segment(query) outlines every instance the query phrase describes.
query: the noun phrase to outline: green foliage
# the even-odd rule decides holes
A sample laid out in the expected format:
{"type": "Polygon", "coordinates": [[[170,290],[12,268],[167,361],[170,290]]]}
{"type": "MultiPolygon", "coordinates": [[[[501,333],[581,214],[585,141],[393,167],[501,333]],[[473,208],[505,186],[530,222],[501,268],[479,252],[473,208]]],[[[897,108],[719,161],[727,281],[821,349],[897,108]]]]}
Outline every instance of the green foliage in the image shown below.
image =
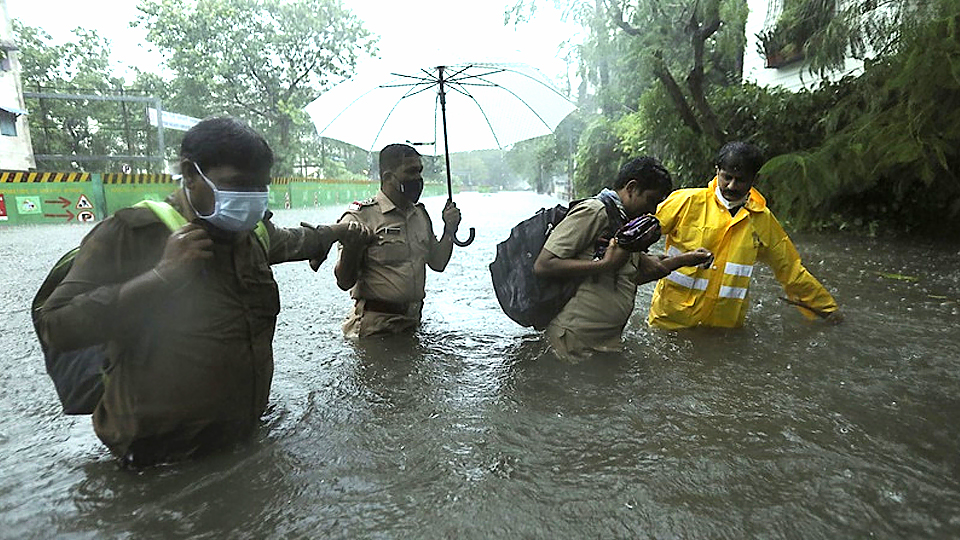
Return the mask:
{"type": "Polygon", "coordinates": [[[680,120],[664,90],[659,87],[648,91],[641,100],[638,113],[622,118],[617,125],[617,133],[621,141],[620,146],[624,153],[631,156],[651,155],[661,160],[674,177],[675,184],[679,186],[699,185],[702,175],[710,170],[706,167],[709,162],[708,156],[713,149],[708,137],[694,132],[680,120]]]}
{"type": "Polygon", "coordinates": [[[832,224],[837,212],[863,223],[877,222],[895,230],[905,230],[940,235],[956,234],[960,225],[960,60],[960,1],[947,0],[940,3],[942,13],[931,22],[902,30],[899,53],[884,58],[869,66],[863,76],[841,83],[846,89],[823,117],[824,140],[801,151],[777,157],[766,164],[762,172],[771,179],[771,192],[788,215],[807,224],[832,224]]]}
{"type": "MultiPolygon", "coordinates": [[[[841,11],[834,13],[835,0],[797,0],[787,5],[780,29],[794,33],[790,41],[802,46],[810,71],[821,75],[842,65],[850,54],[867,60],[864,76],[823,83],[817,91],[791,92],[730,83],[736,60],[730,34],[717,33],[705,44],[704,69],[707,99],[727,139],[753,141],[772,159],[764,166],[757,184],[781,218],[798,227],[854,228],[871,235],[886,230],[915,232],[956,238],[960,225],[960,0],[853,0],[839,3],[841,11]]],[[[691,64],[686,23],[716,8],[725,22],[745,17],[745,2],[686,1],[654,2],[645,0],[588,2],[559,0],[568,13],[576,14],[592,36],[581,50],[582,73],[596,90],[599,100],[580,99],[584,110],[600,110],[604,116],[591,118],[578,143],[575,185],[579,195],[593,193],[613,176],[623,159],[644,153],[660,157],[674,174],[679,186],[702,185],[712,175],[717,143],[687,117],[683,121],[675,97],[652,81],[648,60],[657,49],[670,73],[683,73],[691,64]],[[608,19],[597,18],[596,6],[617,7],[624,23],[616,31],[608,19]]],[[[704,109],[698,105],[692,112],[702,118],[704,109]]],[[[528,8],[535,3],[523,0],[516,4],[528,8]]]]}
{"type": "Polygon", "coordinates": [[[843,68],[847,58],[866,60],[885,57],[898,52],[903,37],[918,26],[936,17],[944,2],[940,0],[847,0],[836,3],[836,11],[827,13],[826,23],[817,25],[806,40],[803,49],[806,60],[806,68],[809,72],[823,77],[831,71],[843,68]]]}
{"type": "MultiPolygon", "coordinates": [[[[730,140],[744,140],[759,145],[769,156],[809,147],[821,140],[824,131],[819,120],[823,110],[837,100],[836,96],[827,92],[815,94],[809,92],[793,93],[783,90],[768,90],[751,84],[715,88],[709,97],[725,132],[729,134],[730,140]]],[[[656,88],[643,95],[638,113],[624,117],[616,124],[621,149],[628,155],[649,154],[660,158],[674,175],[676,184],[681,187],[700,186],[711,176],[718,147],[709,137],[693,131],[676,116],[664,90],[656,88]]]]}
{"type": "MultiPolygon", "coordinates": [[[[45,155],[109,156],[114,155],[158,155],[154,133],[146,121],[142,104],[89,100],[62,100],[27,98],[26,103],[30,111],[31,137],[35,153],[45,155]]],[[[123,79],[113,74],[110,65],[110,43],[92,30],[74,29],[75,41],[55,45],[50,35],[40,29],[23,25],[15,20],[13,24],[18,45],[24,91],[33,92],[109,95],[144,95],[141,89],[127,85],[123,79]]],[[[105,159],[93,161],[38,160],[38,167],[42,170],[101,172],[119,172],[120,164],[116,161],[105,159]]],[[[136,171],[156,171],[157,165],[146,160],[131,160],[130,164],[136,171]]]]}
{"type": "Polygon", "coordinates": [[[356,17],[338,0],[199,0],[190,3],[177,0],[143,0],[139,6],[142,15],[136,23],[147,30],[149,40],[165,52],[167,67],[176,74],[171,86],[171,100],[178,112],[199,117],[228,113],[242,118],[261,131],[276,148],[278,157],[277,174],[290,174],[298,158],[315,138],[314,129],[301,109],[323,89],[351,74],[360,55],[373,53],[375,42],[356,17]]]}
{"type": "Polygon", "coordinates": [[[581,136],[576,157],[576,167],[574,177],[574,190],[576,196],[587,196],[595,194],[603,187],[612,185],[620,166],[627,157],[621,149],[614,122],[602,116],[597,116],[590,120],[581,136]]]}
{"type": "Polygon", "coordinates": [[[783,65],[803,58],[805,46],[810,38],[825,28],[834,17],[836,10],[836,0],[785,0],[781,14],[774,27],[757,35],[759,53],[767,58],[768,65],[773,66],[783,65]]]}
{"type": "MultiPolygon", "coordinates": [[[[585,41],[576,51],[580,60],[580,76],[584,79],[577,101],[583,111],[599,111],[607,119],[590,119],[590,125],[579,139],[576,158],[575,190],[581,195],[593,193],[614,177],[619,165],[627,155],[656,152],[664,145],[647,143],[649,139],[632,137],[636,127],[633,119],[643,105],[640,96],[657,91],[666,104],[670,102],[660,90],[653,57],[658,55],[666,69],[673,73],[688,74],[695,68],[693,35],[701,25],[719,18],[723,23],[704,43],[703,79],[706,85],[730,85],[739,83],[745,39],[743,32],[747,11],[746,0],[599,0],[556,0],[556,4],[567,18],[577,20],[587,31],[585,41]]],[[[521,22],[532,17],[536,6],[535,0],[518,0],[505,14],[506,19],[521,22]]],[[[671,105],[663,109],[665,122],[677,116],[671,105]]]]}

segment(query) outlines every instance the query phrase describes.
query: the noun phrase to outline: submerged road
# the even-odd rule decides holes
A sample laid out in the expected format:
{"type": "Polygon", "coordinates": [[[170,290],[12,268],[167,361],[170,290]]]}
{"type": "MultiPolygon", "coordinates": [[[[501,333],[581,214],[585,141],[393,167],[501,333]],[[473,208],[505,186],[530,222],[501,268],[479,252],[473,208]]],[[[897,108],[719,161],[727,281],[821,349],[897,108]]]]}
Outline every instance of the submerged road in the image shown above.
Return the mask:
{"type": "MultiPolygon", "coordinates": [[[[444,274],[428,273],[425,323],[417,336],[353,344],[342,337],[339,325],[351,302],[332,277],[336,248],[316,275],[305,262],[276,266],[282,304],[275,341],[276,368],[270,407],[256,440],[235,450],[199,461],[132,472],[118,469],[92,431],[89,417],[62,416],[30,323],[29,302],[53,262],[82,238],[90,226],[6,227],[0,233],[0,538],[794,538],[960,538],[960,248],[827,234],[793,236],[808,268],[833,292],[848,316],[839,327],[810,323],[778,299],[780,289],[767,268],[756,272],[747,327],[733,331],[700,330],[674,333],[650,330],[644,322],[653,284],[641,286],[624,353],[572,366],[555,361],[536,332],[514,325],[499,309],[486,267],[513,224],[557,200],[528,193],[464,194],[457,197],[465,228],[477,227],[476,243],[456,250],[444,274]]],[[[275,219],[281,225],[334,222],[343,209],[279,210],[275,219]]],[[[437,227],[443,197],[425,200],[437,227]]]]}

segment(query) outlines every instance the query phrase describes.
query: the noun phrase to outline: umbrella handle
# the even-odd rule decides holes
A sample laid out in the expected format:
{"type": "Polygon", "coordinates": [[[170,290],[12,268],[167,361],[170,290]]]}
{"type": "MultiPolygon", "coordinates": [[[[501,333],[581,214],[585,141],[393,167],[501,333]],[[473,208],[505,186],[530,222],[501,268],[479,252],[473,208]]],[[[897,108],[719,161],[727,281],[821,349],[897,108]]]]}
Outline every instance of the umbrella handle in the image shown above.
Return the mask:
{"type": "Polygon", "coordinates": [[[475,237],[475,228],[470,226],[469,231],[468,238],[462,241],[457,239],[455,234],[453,237],[453,243],[461,247],[465,247],[470,245],[474,241],[475,237]]]}

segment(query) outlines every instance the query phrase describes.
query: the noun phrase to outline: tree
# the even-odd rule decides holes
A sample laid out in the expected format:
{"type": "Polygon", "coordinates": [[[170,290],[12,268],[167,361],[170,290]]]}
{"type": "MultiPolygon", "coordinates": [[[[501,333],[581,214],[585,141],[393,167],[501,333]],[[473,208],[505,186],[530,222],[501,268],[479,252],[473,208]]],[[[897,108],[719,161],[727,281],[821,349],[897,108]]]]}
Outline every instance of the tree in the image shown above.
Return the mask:
{"type": "MultiPolygon", "coordinates": [[[[128,103],[91,100],[67,100],[27,98],[35,152],[39,154],[88,156],[97,155],[156,155],[142,107],[134,107],[128,103]]],[[[110,43],[93,31],[79,28],[73,31],[76,40],[58,45],[52,43],[50,35],[40,29],[26,26],[14,20],[14,30],[20,49],[19,55],[25,91],[32,92],[87,94],[101,95],[142,94],[127,86],[123,78],[113,74],[110,65],[110,43]]],[[[92,160],[39,162],[40,168],[96,172],[114,172],[119,168],[114,160],[92,160]]],[[[145,161],[130,164],[141,170],[155,170],[145,161]]]]}
{"type": "MultiPolygon", "coordinates": [[[[579,49],[581,77],[595,89],[595,102],[582,91],[577,103],[587,111],[598,109],[607,120],[588,120],[590,127],[583,135],[577,155],[577,187],[582,190],[604,180],[618,163],[606,163],[611,156],[622,156],[627,147],[623,144],[626,126],[644,130],[643,122],[617,120],[639,114],[643,96],[653,91],[671,103],[674,116],[681,119],[686,130],[705,141],[698,146],[717,146],[727,139],[727,128],[715,113],[708,99],[712,87],[739,84],[745,40],[743,32],[747,12],[745,0],[556,0],[564,16],[575,19],[588,30],[588,37],[579,49]],[[594,174],[605,176],[589,179],[594,174]],[[686,74],[681,79],[676,73],[686,74]]],[[[505,14],[521,23],[536,13],[536,0],[520,0],[505,14]]],[[[630,145],[630,150],[650,146],[644,143],[630,145]]]]}
{"type": "Polygon", "coordinates": [[[862,76],[827,85],[817,93],[837,94],[823,116],[824,135],[817,144],[775,157],[764,166],[763,174],[777,181],[769,192],[788,210],[785,214],[807,224],[884,224],[897,231],[910,230],[955,239],[960,227],[960,66],[960,0],[935,0],[921,16],[888,19],[894,25],[887,30],[899,37],[897,43],[868,63],[862,76]]]}
{"type": "MultiPolygon", "coordinates": [[[[597,88],[601,113],[613,119],[636,111],[640,96],[658,80],[667,88],[679,113],[692,128],[722,138],[722,132],[705,98],[707,84],[739,84],[744,43],[743,28],[747,14],[744,0],[558,0],[556,3],[565,17],[573,18],[588,30],[588,36],[580,48],[581,72],[587,81],[597,88]],[[684,89],[677,83],[676,72],[686,72],[684,89]]],[[[519,0],[506,14],[519,23],[535,15],[535,0],[519,0]]]]}
{"type": "Polygon", "coordinates": [[[887,56],[898,52],[906,31],[917,24],[935,17],[941,7],[941,2],[922,0],[790,0],[773,30],[792,36],[793,45],[800,47],[810,72],[822,77],[842,67],[846,58],[865,60],[887,56]]]}
{"type": "Polygon", "coordinates": [[[278,159],[277,174],[290,174],[301,153],[316,140],[314,129],[302,109],[325,88],[352,74],[359,56],[374,53],[376,41],[357,18],[338,0],[199,0],[190,3],[177,0],[143,0],[138,7],[143,14],[135,24],[147,28],[147,40],[158,46],[166,56],[167,67],[174,72],[172,101],[182,113],[200,117],[215,114],[231,114],[243,118],[262,132],[276,146],[278,159]]]}

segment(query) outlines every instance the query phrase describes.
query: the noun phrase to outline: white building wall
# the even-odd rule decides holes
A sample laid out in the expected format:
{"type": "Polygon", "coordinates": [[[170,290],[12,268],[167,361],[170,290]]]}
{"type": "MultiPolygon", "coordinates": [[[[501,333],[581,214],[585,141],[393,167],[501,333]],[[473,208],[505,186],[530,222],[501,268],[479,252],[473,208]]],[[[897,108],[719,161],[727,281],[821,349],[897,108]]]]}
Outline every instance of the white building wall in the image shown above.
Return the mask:
{"type": "MultiPolygon", "coordinates": [[[[756,35],[774,25],[782,8],[782,0],[748,0],[749,12],[745,29],[747,43],[744,58],[743,81],[755,83],[762,87],[780,87],[794,92],[804,89],[813,89],[819,86],[821,78],[807,71],[805,62],[800,61],[778,68],[765,68],[766,60],[758,50],[759,40],[756,35]]],[[[863,62],[849,57],[842,69],[829,75],[827,79],[836,80],[848,74],[860,74],[863,69],[863,62]]]]}
{"type": "MultiPolygon", "coordinates": [[[[17,114],[15,118],[15,127],[16,135],[0,134],[0,169],[11,170],[30,170],[36,168],[30,135],[27,115],[17,114]]],[[[0,71],[0,108],[18,111],[26,111],[20,77],[20,64],[17,58],[17,50],[6,51],[7,60],[0,71]]],[[[6,0],[0,0],[2,8],[2,20],[0,20],[0,47],[9,48],[14,45],[12,27],[7,10],[6,0]]],[[[10,118],[14,117],[10,113],[0,109],[0,114],[10,118]]]]}

